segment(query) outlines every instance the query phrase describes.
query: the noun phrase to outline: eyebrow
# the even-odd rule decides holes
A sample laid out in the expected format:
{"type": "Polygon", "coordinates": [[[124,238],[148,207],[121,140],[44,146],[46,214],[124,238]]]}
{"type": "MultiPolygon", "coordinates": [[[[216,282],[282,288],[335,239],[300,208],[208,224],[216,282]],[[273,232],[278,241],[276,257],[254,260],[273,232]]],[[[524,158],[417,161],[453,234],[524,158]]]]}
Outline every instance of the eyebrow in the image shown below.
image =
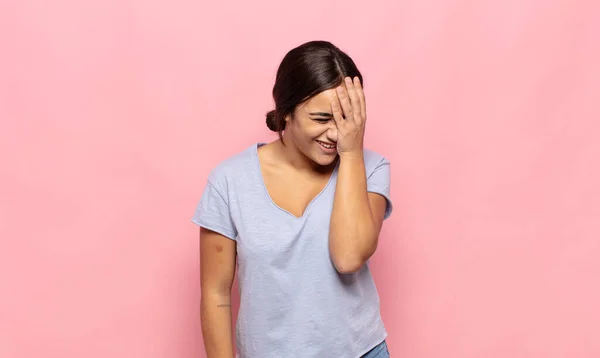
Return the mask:
{"type": "Polygon", "coordinates": [[[310,112],[312,113],[308,113],[311,115],[327,117],[332,117],[334,116],[330,113],[322,112],[310,112]]]}

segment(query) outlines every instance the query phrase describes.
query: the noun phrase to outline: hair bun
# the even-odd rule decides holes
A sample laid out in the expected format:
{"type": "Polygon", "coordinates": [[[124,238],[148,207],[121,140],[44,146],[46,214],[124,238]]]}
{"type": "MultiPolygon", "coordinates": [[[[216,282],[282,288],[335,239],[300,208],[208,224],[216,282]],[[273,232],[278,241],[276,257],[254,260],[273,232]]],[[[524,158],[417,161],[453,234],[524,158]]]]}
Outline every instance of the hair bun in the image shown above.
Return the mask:
{"type": "Polygon", "coordinates": [[[275,118],[275,111],[273,110],[271,111],[269,111],[266,115],[266,123],[268,128],[272,131],[276,132],[278,131],[276,127],[275,118]]]}

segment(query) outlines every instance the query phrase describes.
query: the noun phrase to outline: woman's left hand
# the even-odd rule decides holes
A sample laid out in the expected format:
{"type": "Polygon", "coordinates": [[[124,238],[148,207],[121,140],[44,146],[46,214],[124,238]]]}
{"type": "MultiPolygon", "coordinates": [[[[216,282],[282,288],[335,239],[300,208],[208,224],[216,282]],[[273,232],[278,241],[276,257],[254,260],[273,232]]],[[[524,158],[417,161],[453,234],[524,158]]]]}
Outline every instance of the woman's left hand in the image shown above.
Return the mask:
{"type": "Polygon", "coordinates": [[[358,154],[362,155],[366,116],[366,106],[364,93],[359,78],[355,77],[353,81],[350,77],[346,77],[344,81],[345,86],[341,85],[336,89],[337,99],[331,103],[334,118],[338,131],[337,150],[340,156],[348,154],[358,154]]]}

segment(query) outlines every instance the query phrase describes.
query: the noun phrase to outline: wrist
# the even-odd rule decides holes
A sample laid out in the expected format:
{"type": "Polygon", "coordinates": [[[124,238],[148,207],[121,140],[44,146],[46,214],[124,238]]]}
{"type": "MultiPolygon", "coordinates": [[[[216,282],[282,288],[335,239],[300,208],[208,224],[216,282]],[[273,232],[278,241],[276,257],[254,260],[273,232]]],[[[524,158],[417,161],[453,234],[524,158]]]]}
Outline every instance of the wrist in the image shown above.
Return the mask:
{"type": "Polygon", "coordinates": [[[361,149],[357,150],[339,152],[338,154],[340,158],[340,160],[364,160],[364,151],[361,149]]]}

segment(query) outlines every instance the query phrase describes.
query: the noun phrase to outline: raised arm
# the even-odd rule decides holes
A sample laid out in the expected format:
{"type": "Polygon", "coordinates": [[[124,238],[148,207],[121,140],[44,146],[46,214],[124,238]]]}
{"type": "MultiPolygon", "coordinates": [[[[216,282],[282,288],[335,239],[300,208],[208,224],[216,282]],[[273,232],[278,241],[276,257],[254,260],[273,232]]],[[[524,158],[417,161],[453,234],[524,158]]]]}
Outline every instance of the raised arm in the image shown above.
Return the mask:
{"type": "Polygon", "coordinates": [[[365,169],[363,145],[366,117],[366,106],[364,93],[359,78],[350,79],[346,77],[343,85],[336,89],[337,99],[332,102],[332,110],[338,133],[337,149],[340,158],[339,171],[330,226],[329,245],[332,260],[337,270],[342,273],[351,273],[359,270],[375,251],[378,243],[378,238],[385,214],[386,208],[386,199],[381,195],[367,191],[367,179],[365,169]]]}

